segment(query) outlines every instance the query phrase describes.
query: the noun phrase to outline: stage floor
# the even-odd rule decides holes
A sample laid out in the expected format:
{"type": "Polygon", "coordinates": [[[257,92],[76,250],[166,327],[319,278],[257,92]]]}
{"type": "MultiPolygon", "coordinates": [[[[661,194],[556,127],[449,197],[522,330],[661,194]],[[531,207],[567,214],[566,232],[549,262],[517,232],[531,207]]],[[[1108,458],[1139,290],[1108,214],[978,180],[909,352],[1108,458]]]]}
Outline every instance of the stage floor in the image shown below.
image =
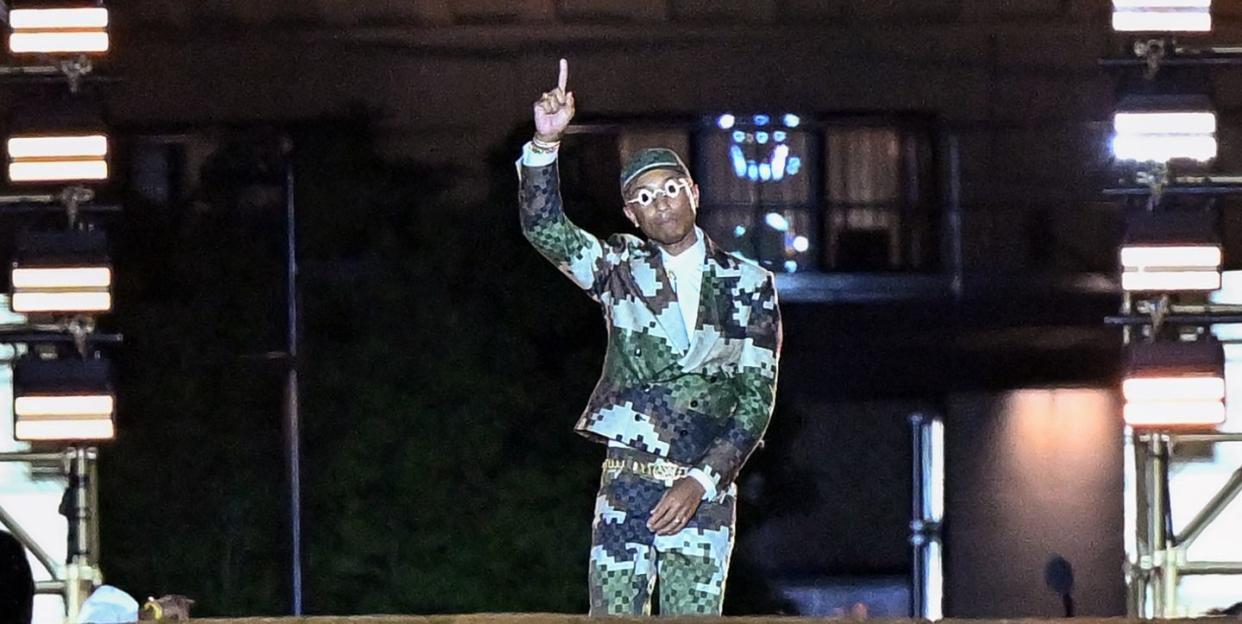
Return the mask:
{"type": "MultiPolygon", "coordinates": [[[[602,620],[616,624],[650,622],[653,618],[591,618],[581,615],[546,613],[491,613],[487,614],[436,615],[430,616],[332,616],[222,619],[192,619],[193,624],[507,624],[580,624],[597,623],[602,620]]],[[[738,616],[734,617],[712,618],[696,617],[658,618],[660,622],[675,624],[709,624],[713,622],[726,622],[730,624],[784,624],[838,622],[865,622],[879,624],[906,624],[926,621],[903,619],[873,619],[861,620],[845,618],[767,616],[738,616]]],[[[1124,618],[1102,618],[1081,617],[1077,618],[1039,619],[941,619],[942,624],[1124,624],[1130,622],[1151,622],[1151,620],[1131,620],[1124,618]]],[[[1201,618],[1203,619],[1161,620],[1165,622],[1229,622],[1232,618],[1201,618]]]]}

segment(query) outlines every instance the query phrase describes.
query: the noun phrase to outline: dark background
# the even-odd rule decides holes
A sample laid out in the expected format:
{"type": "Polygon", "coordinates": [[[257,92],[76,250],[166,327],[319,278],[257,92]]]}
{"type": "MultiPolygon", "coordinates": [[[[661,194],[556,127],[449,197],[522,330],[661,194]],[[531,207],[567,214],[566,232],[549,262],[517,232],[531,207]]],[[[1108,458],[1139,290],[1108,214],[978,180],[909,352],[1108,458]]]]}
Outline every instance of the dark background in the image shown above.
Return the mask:
{"type": "MultiPolygon", "coordinates": [[[[114,193],[125,213],[102,218],[112,237],[118,280],[116,312],[103,322],[127,338],[119,349],[120,434],[102,453],[103,563],[109,582],[140,596],[179,592],[198,599],[195,616],[276,614],[288,611],[287,486],[283,455],[285,173],[294,172],[302,316],[300,356],[307,609],[310,613],[427,613],[457,611],[583,611],[590,514],[601,451],[570,431],[599,372],[604,336],[596,307],[528,247],[517,227],[514,161],[530,132],[530,103],[555,80],[556,58],[567,56],[583,124],[561,154],[570,216],[598,235],[625,229],[615,200],[616,134],[654,124],[690,128],[715,112],[799,112],[819,130],[861,119],[918,129],[924,142],[917,219],[926,225],[922,262],[888,263],[876,239],[851,238],[840,265],[780,284],[786,336],[776,410],[765,449],[754,455],[741,481],[740,533],[726,609],[733,613],[794,612],[780,588],[910,574],[911,412],[942,414],[948,427],[947,614],[965,616],[1058,616],[1060,602],[1039,577],[1049,555],[1064,554],[1079,572],[1079,614],[1122,614],[1121,426],[1110,399],[1121,339],[1100,322],[1119,305],[1112,276],[1124,205],[1099,199],[1108,166],[1105,141],[1117,81],[1095,61],[1119,45],[1108,37],[1108,2],[1086,0],[869,2],[609,0],[278,2],[136,0],[114,8],[114,44],[105,69],[118,80],[94,86],[118,139],[114,193]],[[1050,436],[1034,446],[1012,436],[1014,389],[1098,393],[1039,410],[1092,427],[1091,447],[1050,436]],[[950,217],[960,221],[960,248],[952,243],[950,217]]],[[[1217,78],[1218,106],[1229,108],[1229,77],[1217,78]]],[[[1231,159],[1228,125],[1222,131],[1222,161],[1231,159]]]]}

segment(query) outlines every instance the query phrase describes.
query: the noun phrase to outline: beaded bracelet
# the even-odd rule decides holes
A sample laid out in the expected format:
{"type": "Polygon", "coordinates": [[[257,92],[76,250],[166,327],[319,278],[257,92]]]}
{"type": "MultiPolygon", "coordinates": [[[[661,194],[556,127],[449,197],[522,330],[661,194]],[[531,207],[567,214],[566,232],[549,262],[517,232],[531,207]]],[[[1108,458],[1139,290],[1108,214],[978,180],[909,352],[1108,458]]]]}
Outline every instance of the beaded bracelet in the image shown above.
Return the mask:
{"type": "Polygon", "coordinates": [[[533,151],[541,153],[555,153],[558,149],[561,141],[547,142],[536,138],[532,138],[531,145],[533,151]]]}

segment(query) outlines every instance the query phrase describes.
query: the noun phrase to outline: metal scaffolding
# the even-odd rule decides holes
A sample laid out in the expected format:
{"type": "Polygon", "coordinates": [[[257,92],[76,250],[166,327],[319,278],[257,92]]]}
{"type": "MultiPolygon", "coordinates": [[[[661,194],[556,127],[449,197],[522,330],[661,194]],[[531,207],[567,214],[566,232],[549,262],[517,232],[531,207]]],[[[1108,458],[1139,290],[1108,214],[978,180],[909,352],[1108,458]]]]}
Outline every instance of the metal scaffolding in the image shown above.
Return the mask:
{"type": "Polygon", "coordinates": [[[97,452],[96,448],[74,446],[58,452],[30,452],[0,453],[0,462],[26,462],[33,466],[58,467],[68,480],[65,510],[68,521],[68,557],[64,563],[55,561],[46,551],[4,508],[0,506],[0,527],[9,532],[26,548],[30,551],[51,576],[53,580],[37,582],[36,593],[60,595],[65,601],[67,622],[76,622],[82,605],[90,594],[102,583],[102,573],[99,566],[99,525],[97,467],[97,452]]]}
{"type": "Polygon", "coordinates": [[[1132,463],[1135,480],[1132,494],[1135,512],[1134,550],[1127,562],[1128,610],[1130,617],[1153,618],[1174,618],[1186,616],[1180,612],[1178,593],[1180,578],[1191,575],[1242,575],[1242,561],[1190,561],[1187,552],[1201,534],[1242,491],[1242,466],[1235,470],[1225,484],[1180,531],[1173,531],[1169,481],[1170,467],[1180,444],[1214,444],[1242,442],[1242,433],[1182,433],[1134,430],[1128,433],[1132,454],[1126,459],[1132,463]]]}

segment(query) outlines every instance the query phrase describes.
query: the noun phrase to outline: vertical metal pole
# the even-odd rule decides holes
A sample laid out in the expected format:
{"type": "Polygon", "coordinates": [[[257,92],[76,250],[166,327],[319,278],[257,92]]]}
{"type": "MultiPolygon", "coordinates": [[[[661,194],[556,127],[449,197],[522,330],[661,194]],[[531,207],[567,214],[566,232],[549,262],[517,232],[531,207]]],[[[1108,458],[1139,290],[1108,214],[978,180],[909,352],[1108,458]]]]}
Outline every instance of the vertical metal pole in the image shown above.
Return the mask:
{"type": "Polygon", "coordinates": [[[943,618],[943,567],[940,547],[943,509],[942,493],[938,486],[943,480],[943,445],[940,420],[935,414],[916,413],[911,415],[913,457],[912,518],[910,524],[910,542],[912,546],[913,568],[911,591],[911,616],[916,619],[937,620],[943,618]]]}
{"type": "Polygon", "coordinates": [[[1151,494],[1149,499],[1150,545],[1154,581],[1152,594],[1153,616],[1157,618],[1165,618],[1170,617],[1166,600],[1168,593],[1168,539],[1165,520],[1166,501],[1165,480],[1167,465],[1166,453],[1168,448],[1163,435],[1157,433],[1152,433],[1149,442],[1149,461],[1148,482],[1151,494]]]}
{"type": "Polygon", "coordinates": [[[922,520],[925,516],[924,502],[925,494],[923,433],[923,422],[926,418],[921,412],[910,415],[912,439],[912,504],[909,541],[912,547],[912,559],[911,608],[910,617],[917,619],[923,619],[926,605],[927,571],[924,562],[925,539],[922,520]]]}
{"type": "Polygon", "coordinates": [[[947,251],[941,255],[945,259],[951,278],[951,291],[955,299],[960,299],[963,293],[964,282],[963,234],[960,176],[960,153],[958,137],[950,132],[945,139],[943,175],[946,181],[945,202],[945,235],[941,240],[948,245],[947,251]]]}
{"type": "Polygon", "coordinates": [[[1169,478],[1174,449],[1174,441],[1165,434],[1159,434],[1162,443],[1159,469],[1157,475],[1161,496],[1161,506],[1157,509],[1159,516],[1163,539],[1161,563],[1162,581],[1164,592],[1162,609],[1164,618],[1174,618],[1179,613],[1178,598],[1180,551],[1172,525],[1171,506],[1169,491],[1169,478]]]}
{"type": "Polygon", "coordinates": [[[96,539],[96,528],[93,521],[93,461],[96,450],[73,446],[68,468],[69,477],[70,515],[68,519],[72,526],[65,580],[65,597],[68,622],[76,622],[83,604],[89,595],[97,576],[94,567],[93,543],[96,539]]]}
{"type": "Polygon", "coordinates": [[[66,565],[64,584],[64,591],[66,614],[66,624],[74,624],[78,622],[82,606],[88,596],[83,591],[80,570],[75,564],[66,565]]]}
{"type": "MultiPolygon", "coordinates": [[[[1146,618],[1151,576],[1151,529],[1146,524],[1150,518],[1149,479],[1149,450],[1142,436],[1127,426],[1125,430],[1125,440],[1130,451],[1127,459],[1132,465],[1130,489],[1128,495],[1132,496],[1134,525],[1132,536],[1134,547],[1126,566],[1128,599],[1128,615],[1133,618],[1146,618]]],[[[1121,314],[1130,314],[1132,307],[1132,300],[1129,292],[1123,292],[1120,308],[1121,314]]],[[[1134,341],[1133,328],[1127,324],[1122,330],[1123,347],[1130,345],[1134,341]]]]}
{"type": "Polygon", "coordinates": [[[283,140],[283,149],[286,162],[285,180],[287,264],[287,379],[285,392],[286,426],[290,496],[292,615],[302,616],[303,583],[302,574],[302,539],[300,485],[300,424],[298,374],[298,276],[296,246],[296,210],[292,142],[286,136],[283,140]]]}
{"type": "Polygon", "coordinates": [[[88,545],[91,566],[98,566],[101,560],[100,539],[99,493],[98,482],[98,450],[92,447],[88,452],[88,491],[87,489],[89,522],[90,528],[88,545]]]}
{"type": "Polygon", "coordinates": [[[1127,563],[1127,577],[1129,597],[1128,616],[1132,618],[1144,619],[1150,617],[1147,610],[1152,557],[1150,547],[1149,506],[1148,469],[1147,463],[1148,447],[1141,434],[1127,428],[1126,441],[1128,450],[1127,459],[1132,466],[1130,487],[1133,505],[1130,511],[1134,520],[1133,526],[1129,528],[1133,542],[1133,550],[1127,563]]]}
{"type": "Polygon", "coordinates": [[[79,557],[88,557],[90,553],[90,538],[92,529],[90,525],[90,500],[89,491],[90,471],[88,465],[87,450],[82,447],[75,447],[73,451],[71,474],[72,478],[71,487],[72,512],[73,516],[71,520],[74,524],[74,539],[70,556],[75,559],[79,557]]]}
{"type": "MultiPolygon", "coordinates": [[[[1124,292],[1122,296],[1121,314],[1130,314],[1132,311],[1132,295],[1128,292],[1124,292]]],[[[1132,343],[1134,339],[1134,327],[1125,324],[1122,328],[1123,345],[1128,345],[1132,343]]]]}

